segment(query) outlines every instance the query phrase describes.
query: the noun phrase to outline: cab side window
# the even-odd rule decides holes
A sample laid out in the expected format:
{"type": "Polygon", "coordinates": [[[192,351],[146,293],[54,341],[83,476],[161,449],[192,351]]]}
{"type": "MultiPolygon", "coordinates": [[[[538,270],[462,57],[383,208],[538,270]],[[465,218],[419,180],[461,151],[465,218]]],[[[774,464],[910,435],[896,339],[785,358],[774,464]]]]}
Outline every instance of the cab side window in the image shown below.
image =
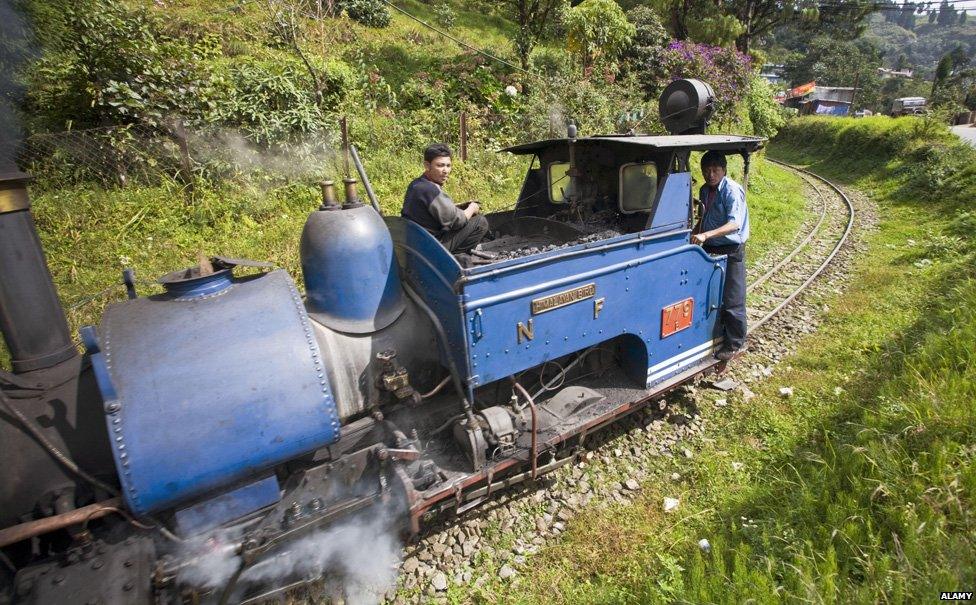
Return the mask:
{"type": "Polygon", "coordinates": [[[571,181],[568,174],[570,165],[568,162],[554,162],[548,165],[548,179],[550,199],[553,203],[565,203],[570,195],[570,185],[571,181]]]}
{"type": "Polygon", "coordinates": [[[626,214],[638,212],[646,212],[652,210],[658,187],[658,172],[657,165],[653,162],[643,162],[622,165],[620,170],[619,191],[619,208],[621,212],[626,214]]]}

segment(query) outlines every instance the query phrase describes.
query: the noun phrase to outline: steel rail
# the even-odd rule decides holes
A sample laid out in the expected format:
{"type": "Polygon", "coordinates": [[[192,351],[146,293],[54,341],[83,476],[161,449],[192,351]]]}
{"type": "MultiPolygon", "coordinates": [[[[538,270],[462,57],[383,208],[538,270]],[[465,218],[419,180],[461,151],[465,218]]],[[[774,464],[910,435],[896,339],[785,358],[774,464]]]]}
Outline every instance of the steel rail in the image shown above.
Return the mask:
{"type": "Polygon", "coordinates": [[[821,211],[818,221],[806,236],[791,252],[768,271],[748,285],[746,292],[749,293],[761,285],[775,274],[783,267],[791,261],[813,238],[819,230],[823,223],[827,215],[827,210],[828,204],[826,198],[814,187],[821,199],[821,211]]]}
{"type": "MultiPolygon", "coordinates": [[[[771,158],[766,158],[771,162],[785,167],[803,175],[817,179],[832,189],[846,205],[848,209],[848,220],[843,232],[830,253],[812,274],[798,287],[789,295],[748,329],[748,333],[752,333],[758,329],[804,291],[826,268],[834,258],[848,238],[853,227],[855,212],[853,204],[847,195],[833,183],[821,176],[809,171],[771,158]]],[[[812,185],[819,195],[823,196],[822,191],[811,181],[806,179],[812,185]]]]}

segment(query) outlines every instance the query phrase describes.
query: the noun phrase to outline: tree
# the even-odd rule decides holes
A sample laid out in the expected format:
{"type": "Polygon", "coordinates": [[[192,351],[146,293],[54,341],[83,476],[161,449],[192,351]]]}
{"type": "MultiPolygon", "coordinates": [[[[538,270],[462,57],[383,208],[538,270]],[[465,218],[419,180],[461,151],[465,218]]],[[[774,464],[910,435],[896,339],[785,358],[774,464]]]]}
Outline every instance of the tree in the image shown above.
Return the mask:
{"type": "Polygon", "coordinates": [[[642,90],[657,92],[660,84],[667,76],[663,68],[663,60],[670,37],[656,11],[648,6],[638,6],[627,11],[627,18],[635,26],[635,34],[629,46],[622,55],[625,67],[635,75],[642,90]]]}
{"type": "Polygon", "coordinates": [[[936,97],[939,90],[945,83],[952,71],[953,66],[953,62],[951,54],[946,53],[940,60],[937,66],[933,83],[931,95],[934,99],[936,97]]]}
{"type": "Polygon", "coordinates": [[[567,0],[503,0],[501,4],[510,18],[519,26],[514,42],[522,69],[529,69],[529,57],[533,49],[544,36],[554,18],[562,12],[568,5],[567,0]]]}
{"type": "Polygon", "coordinates": [[[686,40],[689,36],[688,25],[698,14],[703,3],[702,0],[653,0],[650,4],[658,14],[675,40],[686,40]]]}
{"type": "Polygon", "coordinates": [[[955,8],[949,4],[948,0],[942,0],[941,4],[940,4],[936,19],[938,25],[945,27],[955,24],[957,17],[955,8]]]}
{"type": "Polygon", "coordinates": [[[967,17],[968,13],[964,8],[960,13],[959,22],[960,25],[964,25],[967,21],[967,17]]]}
{"type": "Polygon", "coordinates": [[[567,45],[569,50],[581,58],[584,73],[588,72],[599,60],[605,63],[614,68],[616,59],[627,47],[635,33],[635,27],[627,19],[625,14],[618,4],[612,0],[584,0],[582,3],[568,10],[566,15],[567,37],[567,45]]]}
{"type": "Polygon", "coordinates": [[[708,16],[693,20],[688,25],[689,37],[695,41],[718,46],[731,46],[745,32],[745,27],[734,15],[718,14],[708,16]]]}
{"type": "Polygon", "coordinates": [[[622,58],[632,67],[639,72],[651,69],[660,62],[661,54],[671,38],[654,10],[647,6],[637,6],[626,12],[627,20],[634,26],[634,35],[629,46],[622,54],[622,58]]]}
{"type": "Polygon", "coordinates": [[[874,10],[876,5],[866,0],[835,0],[831,2],[817,4],[801,0],[732,0],[728,5],[730,12],[739,20],[743,27],[743,31],[736,40],[736,46],[742,53],[748,53],[753,41],[767,34],[780,25],[795,21],[821,35],[827,35],[842,39],[853,39],[860,35],[864,28],[864,19],[874,10]]]}
{"type": "Polygon", "coordinates": [[[895,64],[895,70],[902,71],[908,67],[908,61],[907,57],[904,52],[899,55],[895,64]]]}

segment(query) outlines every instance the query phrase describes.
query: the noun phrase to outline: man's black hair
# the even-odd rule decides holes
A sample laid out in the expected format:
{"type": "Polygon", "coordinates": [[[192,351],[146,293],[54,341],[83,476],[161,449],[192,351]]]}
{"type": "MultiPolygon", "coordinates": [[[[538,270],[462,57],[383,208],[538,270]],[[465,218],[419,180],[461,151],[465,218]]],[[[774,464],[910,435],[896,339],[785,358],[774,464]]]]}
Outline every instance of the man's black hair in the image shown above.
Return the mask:
{"type": "Polygon", "coordinates": [[[427,147],[424,152],[424,161],[430,162],[439,157],[452,157],[452,150],[447,144],[441,143],[434,143],[427,147]]]}
{"type": "Polygon", "coordinates": [[[703,169],[710,166],[718,166],[724,169],[727,169],[727,160],[725,155],[720,152],[713,150],[707,152],[702,156],[700,164],[703,169]]]}

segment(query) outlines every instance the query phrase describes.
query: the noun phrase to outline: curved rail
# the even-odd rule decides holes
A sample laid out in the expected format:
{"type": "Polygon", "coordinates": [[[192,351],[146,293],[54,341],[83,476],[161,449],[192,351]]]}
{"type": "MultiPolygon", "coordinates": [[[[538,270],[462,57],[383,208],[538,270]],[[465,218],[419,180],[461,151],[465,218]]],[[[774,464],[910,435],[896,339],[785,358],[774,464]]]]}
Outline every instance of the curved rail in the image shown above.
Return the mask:
{"type": "Polygon", "coordinates": [[[759,328],[791,302],[811,284],[826,268],[834,258],[849,236],[853,226],[855,212],[853,204],[847,195],[838,187],[827,179],[809,171],[768,157],[767,160],[800,173],[814,188],[824,201],[824,212],[814,230],[784,260],[777,264],[771,272],[761,278],[764,282],[773,273],[785,266],[801,249],[807,245],[819,228],[826,214],[827,203],[823,193],[807,176],[819,180],[835,192],[848,208],[848,219],[844,229],[830,253],[816,269],[806,280],[784,299],[757,321],[749,327],[748,332],[752,333],[759,328]]]}
{"type": "MultiPolygon", "coordinates": [[[[828,206],[826,198],[821,194],[821,211],[818,221],[802,241],[784,258],[764,274],[748,285],[746,292],[749,293],[769,279],[792,260],[813,238],[819,230],[823,223],[827,215],[827,208],[828,206]]],[[[768,161],[779,163],[771,159],[767,158],[768,161]]]]}

